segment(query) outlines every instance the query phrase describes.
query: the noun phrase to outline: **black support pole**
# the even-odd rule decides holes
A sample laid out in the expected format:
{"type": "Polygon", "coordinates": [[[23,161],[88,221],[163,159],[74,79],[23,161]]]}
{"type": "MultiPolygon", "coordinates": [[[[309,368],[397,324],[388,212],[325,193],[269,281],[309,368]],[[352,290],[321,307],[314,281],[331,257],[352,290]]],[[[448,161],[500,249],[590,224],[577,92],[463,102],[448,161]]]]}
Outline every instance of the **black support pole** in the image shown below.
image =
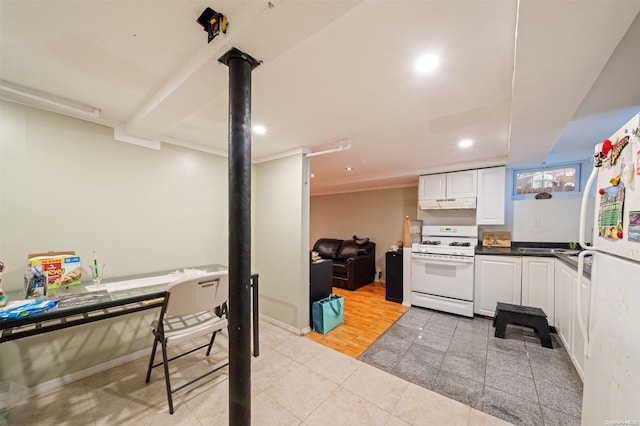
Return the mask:
{"type": "Polygon", "coordinates": [[[218,60],[229,67],[229,153],[228,157],[229,177],[229,338],[229,425],[251,425],[251,246],[251,71],[260,63],[250,56],[233,48],[218,60]]]}

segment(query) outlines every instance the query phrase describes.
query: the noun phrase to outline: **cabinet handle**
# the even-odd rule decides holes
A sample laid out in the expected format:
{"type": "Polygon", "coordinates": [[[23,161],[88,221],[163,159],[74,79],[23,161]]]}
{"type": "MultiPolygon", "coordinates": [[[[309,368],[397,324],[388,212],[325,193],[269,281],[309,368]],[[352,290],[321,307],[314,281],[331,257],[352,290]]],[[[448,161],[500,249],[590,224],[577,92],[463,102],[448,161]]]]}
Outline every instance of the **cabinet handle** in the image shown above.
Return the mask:
{"type": "Polygon", "coordinates": [[[418,262],[431,264],[438,265],[460,265],[473,264],[474,262],[473,257],[467,258],[469,259],[463,258],[431,258],[417,257],[413,257],[413,260],[418,262]]]}

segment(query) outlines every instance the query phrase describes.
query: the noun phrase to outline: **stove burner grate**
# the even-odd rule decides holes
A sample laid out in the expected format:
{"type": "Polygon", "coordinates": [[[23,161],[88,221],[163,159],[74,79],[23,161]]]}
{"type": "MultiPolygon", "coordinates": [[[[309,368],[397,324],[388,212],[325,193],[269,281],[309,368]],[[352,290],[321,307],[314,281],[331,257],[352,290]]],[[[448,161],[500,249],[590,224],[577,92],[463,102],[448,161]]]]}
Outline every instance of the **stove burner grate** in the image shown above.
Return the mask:
{"type": "Polygon", "coordinates": [[[448,245],[452,246],[461,247],[468,247],[471,245],[470,242],[452,242],[448,245]]]}

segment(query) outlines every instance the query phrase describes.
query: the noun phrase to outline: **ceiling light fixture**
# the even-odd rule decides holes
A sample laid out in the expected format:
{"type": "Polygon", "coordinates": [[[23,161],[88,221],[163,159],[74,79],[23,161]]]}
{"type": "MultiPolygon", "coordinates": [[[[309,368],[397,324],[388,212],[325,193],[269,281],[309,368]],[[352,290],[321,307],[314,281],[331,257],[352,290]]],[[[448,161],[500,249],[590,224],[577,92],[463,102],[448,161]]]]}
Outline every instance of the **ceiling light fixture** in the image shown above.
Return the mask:
{"type": "Polygon", "coordinates": [[[310,174],[310,177],[313,178],[315,177],[315,174],[311,173],[313,174],[310,174]]]}
{"type": "Polygon", "coordinates": [[[347,171],[351,171],[354,169],[351,167],[346,167],[345,170],[347,171]]]}
{"type": "Polygon", "coordinates": [[[436,55],[432,54],[427,54],[420,57],[416,60],[415,65],[416,70],[420,73],[425,73],[429,72],[433,70],[438,66],[440,62],[440,58],[436,55]]]}
{"type": "Polygon", "coordinates": [[[472,146],[473,145],[473,141],[470,139],[464,139],[460,141],[458,145],[462,148],[468,148],[472,146]]]}
{"type": "Polygon", "coordinates": [[[254,133],[258,134],[262,134],[261,135],[266,133],[266,129],[264,126],[260,125],[254,125],[252,129],[254,133]]]}

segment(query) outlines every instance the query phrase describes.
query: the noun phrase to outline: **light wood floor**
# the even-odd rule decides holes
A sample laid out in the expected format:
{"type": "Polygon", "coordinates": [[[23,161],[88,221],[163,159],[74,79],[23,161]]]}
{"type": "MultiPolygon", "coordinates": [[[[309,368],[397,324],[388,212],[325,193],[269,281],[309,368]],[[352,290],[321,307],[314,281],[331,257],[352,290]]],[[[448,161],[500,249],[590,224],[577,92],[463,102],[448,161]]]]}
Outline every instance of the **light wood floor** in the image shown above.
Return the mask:
{"type": "Polygon", "coordinates": [[[398,303],[385,301],[385,288],[376,283],[371,283],[356,290],[351,291],[333,287],[333,293],[344,296],[344,323],[325,335],[313,331],[305,337],[352,357],[357,358],[409,308],[398,303]]]}

